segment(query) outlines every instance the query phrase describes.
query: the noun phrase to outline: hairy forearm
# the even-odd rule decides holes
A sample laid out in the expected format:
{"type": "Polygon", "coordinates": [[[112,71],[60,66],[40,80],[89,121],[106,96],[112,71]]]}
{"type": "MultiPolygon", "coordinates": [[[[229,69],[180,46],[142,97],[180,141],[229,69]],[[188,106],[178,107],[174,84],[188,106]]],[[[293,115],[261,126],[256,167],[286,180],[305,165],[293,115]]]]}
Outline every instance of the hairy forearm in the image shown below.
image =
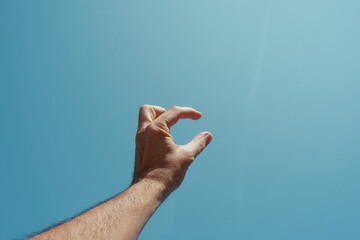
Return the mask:
{"type": "Polygon", "coordinates": [[[67,222],[55,228],[34,237],[33,240],[54,239],[54,240],[67,239],[91,240],[106,239],[136,239],[144,226],[150,217],[169,194],[164,184],[154,180],[148,179],[142,179],[120,194],[102,204],[67,222]]]}

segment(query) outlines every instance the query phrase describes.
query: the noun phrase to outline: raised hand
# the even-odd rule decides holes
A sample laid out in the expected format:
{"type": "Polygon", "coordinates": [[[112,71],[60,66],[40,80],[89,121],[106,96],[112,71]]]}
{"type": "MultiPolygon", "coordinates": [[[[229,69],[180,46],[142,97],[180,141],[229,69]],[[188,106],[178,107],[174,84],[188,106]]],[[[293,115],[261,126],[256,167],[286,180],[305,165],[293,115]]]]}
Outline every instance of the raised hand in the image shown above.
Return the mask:
{"type": "Polygon", "coordinates": [[[204,132],[197,135],[187,145],[177,145],[174,141],[169,129],[181,119],[189,118],[195,120],[201,119],[202,114],[192,108],[174,106],[167,110],[159,106],[143,105],[140,109],[138,131],[136,135],[136,149],[135,166],[133,184],[143,179],[152,179],[164,184],[169,194],[181,185],[187,170],[190,165],[195,159],[210,142],[213,136],[208,132],[204,132]]]}

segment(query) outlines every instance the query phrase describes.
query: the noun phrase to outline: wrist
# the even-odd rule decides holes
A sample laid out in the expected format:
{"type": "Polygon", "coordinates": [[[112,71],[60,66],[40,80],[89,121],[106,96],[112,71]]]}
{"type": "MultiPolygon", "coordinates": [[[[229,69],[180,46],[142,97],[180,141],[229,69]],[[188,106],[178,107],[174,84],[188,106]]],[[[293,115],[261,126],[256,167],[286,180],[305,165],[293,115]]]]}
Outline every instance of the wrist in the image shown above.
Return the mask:
{"type": "Polygon", "coordinates": [[[160,201],[160,203],[166,199],[170,194],[172,192],[168,185],[168,184],[155,178],[145,176],[134,183],[132,186],[138,185],[142,185],[146,190],[146,192],[152,195],[158,200],[160,201]]]}
{"type": "Polygon", "coordinates": [[[155,168],[157,169],[152,169],[144,174],[142,175],[140,179],[146,179],[153,180],[157,182],[165,188],[165,192],[169,194],[177,189],[181,184],[185,176],[185,172],[187,172],[180,168],[155,168]]]}

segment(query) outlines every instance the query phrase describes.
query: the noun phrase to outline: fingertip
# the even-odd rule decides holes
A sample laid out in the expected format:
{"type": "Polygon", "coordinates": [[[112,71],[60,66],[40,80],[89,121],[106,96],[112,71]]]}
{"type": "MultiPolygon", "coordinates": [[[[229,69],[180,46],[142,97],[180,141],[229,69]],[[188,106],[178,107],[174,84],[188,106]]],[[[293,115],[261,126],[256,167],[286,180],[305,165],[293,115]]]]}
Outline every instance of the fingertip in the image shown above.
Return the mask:
{"type": "Polygon", "coordinates": [[[202,113],[198,111],[195,110],[195,120],[197,120],[201,118],[202,117],[202,113]]]}
{"type": "Polygon", "coordinates": [[[202,113],[196,110],[192,109],[186,113],[185,114],[182,118],[189,118],[193,120],[197,120],[201,118],[202,117],[202,113]]]}
{"type": "Polygon", "coordinates": [[[189,107],[183,107],[183,109],[187,111],[187,112],[191,114],[193,119],[200,119],[202,117],[202,113],[199,111],[193,108],[189,107]]]}
{"type": "Polygon", "coordinates": [[[166,112],[166,109],[162,107],[158,106],[155,107],[158,107],[162,112],[166,112]]]}
{"type": "Polygon", "coordinates": [[[213,135],[209,132],[204,132],[204,134],[206,138],[206,145],[207,145],[212,141],[213,137],[213,135]]]}

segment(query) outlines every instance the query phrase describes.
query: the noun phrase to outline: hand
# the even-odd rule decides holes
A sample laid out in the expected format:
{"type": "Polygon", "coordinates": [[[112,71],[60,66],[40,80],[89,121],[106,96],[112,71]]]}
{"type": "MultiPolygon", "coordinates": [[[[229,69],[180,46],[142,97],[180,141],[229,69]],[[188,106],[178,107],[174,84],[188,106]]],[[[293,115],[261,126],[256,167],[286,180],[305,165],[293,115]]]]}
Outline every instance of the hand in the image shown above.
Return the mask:
{"type": "Polygon", "coordinates": [[[209,143],[212,139],[212,135],[208,132],[204,132],[197,135],[187,145],[176,145],[170,133],[170,128],[180,119],[191,118],[189,119],[197,120],[201,118],[202,114],[194,109],[187,107],[179,107],[175,106],[166,111],[163,107],[144,105],[140,107],[139,118],[139,123],[136,138],[136,149],[135,166],[133,184],[143,179],[152,179],[164,184],[169,194],[180,186],[183,180],[188,167],[209,143]]]}

